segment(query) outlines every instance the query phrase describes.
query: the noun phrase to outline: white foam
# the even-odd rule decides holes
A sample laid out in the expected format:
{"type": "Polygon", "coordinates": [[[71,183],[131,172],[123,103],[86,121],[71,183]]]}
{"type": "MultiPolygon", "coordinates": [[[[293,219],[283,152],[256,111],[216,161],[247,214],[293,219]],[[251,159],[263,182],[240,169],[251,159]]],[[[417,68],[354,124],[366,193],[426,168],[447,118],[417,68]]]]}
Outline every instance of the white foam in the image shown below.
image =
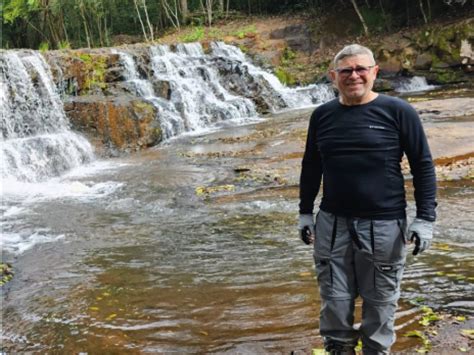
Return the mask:
{"type": "Polygon", "coordinates": [[[10,252],[14,254],[20,254],[30,249],[34,246],[41,243],[46,243],[55,242],[59,240],[64,239],[65,236],[63,234],[59,235],[51,235],[44,232],[36,232],[30,235],[21,235],[17,233],[2,233],[0,241],[0,248],[2,251],[6,251],[10,252]]]}
{"type": "Polygon", "coordinates": [[[434,85],[429,85],[425,77],[415,76],[414,77],[400,81],[398,87],[394,90],[401,93],[416,92],[433,90],[434,89],[438,87],[434,85]]]}

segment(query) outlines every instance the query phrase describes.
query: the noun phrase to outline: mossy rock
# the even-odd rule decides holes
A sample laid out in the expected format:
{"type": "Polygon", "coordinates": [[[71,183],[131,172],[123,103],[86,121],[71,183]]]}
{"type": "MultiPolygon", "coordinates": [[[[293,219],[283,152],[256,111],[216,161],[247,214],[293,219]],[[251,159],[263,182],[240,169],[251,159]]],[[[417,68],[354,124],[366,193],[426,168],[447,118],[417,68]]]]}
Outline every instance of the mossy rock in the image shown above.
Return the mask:
{"type": "Polygon", "coordinates": [[[80,91],[80,95],[95,93],[99,93],[108,88],[105,80],[105,76],[107,68],[107,56],[105,55],[93,53],[83,53],[79,52],[76,56],[76,60],[77,58],[81,64],[81,71],[84,77],[80,91]]]}
{"type": "Polygon", "coordinates": [[[463,73],[461,71],[453,70],[449,70],[439,70],[433,71],[430,75],[430,79],[436,83],[437,84],[444,84],[455,83],[464,81],[463,73]]]}
{"type": "Polygon", "coordinates": [[[140,100],[135,100],[133,101],[132,102],[132,106],[135,112],[136,113],[140,116],[149,115],[153,115],[155,111],[155,110],[154,106],[150,103],[140,100]]]}

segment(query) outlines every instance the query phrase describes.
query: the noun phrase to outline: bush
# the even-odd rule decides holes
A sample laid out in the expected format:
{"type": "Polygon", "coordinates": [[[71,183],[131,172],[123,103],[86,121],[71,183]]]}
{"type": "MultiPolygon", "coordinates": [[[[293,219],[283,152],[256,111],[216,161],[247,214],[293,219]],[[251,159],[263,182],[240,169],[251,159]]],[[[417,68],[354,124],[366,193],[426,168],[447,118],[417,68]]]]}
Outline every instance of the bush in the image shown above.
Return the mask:
{"type": "Polygon", "coordinates": [[[200,26],[193,28],[192,32],[185,34],[181,39],[182,42],[196,42],[202,40],[204,37],[204,27],[200,26]]]}
{"type": "Polygon", "coordinates": [[[41,42],[39,46],[39,51],[41,52],[45,52],[49,50],[49,43],[47,42],[41,42]]]}

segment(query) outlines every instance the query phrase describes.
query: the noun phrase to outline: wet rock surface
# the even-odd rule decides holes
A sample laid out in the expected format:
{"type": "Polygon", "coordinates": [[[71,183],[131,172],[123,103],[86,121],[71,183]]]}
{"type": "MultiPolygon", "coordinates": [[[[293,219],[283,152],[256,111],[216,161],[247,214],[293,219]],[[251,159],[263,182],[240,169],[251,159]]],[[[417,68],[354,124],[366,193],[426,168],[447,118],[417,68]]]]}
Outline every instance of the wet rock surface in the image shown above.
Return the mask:
{"type": "Polygon", "coordinates": [[[115,155],[120,152],[129,152],[157,145],[162,139],[162,133],[159,123],[156,119],[157,111],[155,107],[146,101],[138,98],[123,95],[123,96],[104,99],[103,97],[87,96],[75,98],[65,104],[65,111],[74,127],[88,136],[91,141],[96,143],[95,145],[100,155],[105,156],[115,155]]]}

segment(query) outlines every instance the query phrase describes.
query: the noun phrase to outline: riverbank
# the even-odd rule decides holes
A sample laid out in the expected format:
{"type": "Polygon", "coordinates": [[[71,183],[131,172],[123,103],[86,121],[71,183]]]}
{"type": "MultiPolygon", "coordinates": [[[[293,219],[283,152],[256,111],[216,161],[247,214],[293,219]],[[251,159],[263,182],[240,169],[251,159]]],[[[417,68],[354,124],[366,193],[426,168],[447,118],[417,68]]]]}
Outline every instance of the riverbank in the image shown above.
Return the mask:
{"type": "MultiPolygon", "coordinates": [[[[373,34],[367,37],[362,35],[356,29],[360,24],[349,8],[349,13],[339,13],[317,18],[303,14],[260,17],[256,16],[215,23],[212,28],[202,27],[185,27],[177,31],[170,31],[159,39],[159,43],[173,45],[177,43],[199,41],[207,48],[209,41],[222,41],[237,46],[251,57],[259,65],[275,73],[282,82],[288,85],[304,85],[328,80],[328,70],[337,51],[349,43],[359,43],[372,49],[376,60],[381,69],[380,78],[388,78],[417,75],[427,77],[430,83],[441,84],[472,82],[474,59],[471,43],[474,35],[472,31],[472,18],[467,13],[465,18],[439,20],[428,25],[402,29],[395,33],[373,34]]],[[[377,88],[382,91],[393,89],[388,81],[379,80],[375,83],[377,88]]]]}

